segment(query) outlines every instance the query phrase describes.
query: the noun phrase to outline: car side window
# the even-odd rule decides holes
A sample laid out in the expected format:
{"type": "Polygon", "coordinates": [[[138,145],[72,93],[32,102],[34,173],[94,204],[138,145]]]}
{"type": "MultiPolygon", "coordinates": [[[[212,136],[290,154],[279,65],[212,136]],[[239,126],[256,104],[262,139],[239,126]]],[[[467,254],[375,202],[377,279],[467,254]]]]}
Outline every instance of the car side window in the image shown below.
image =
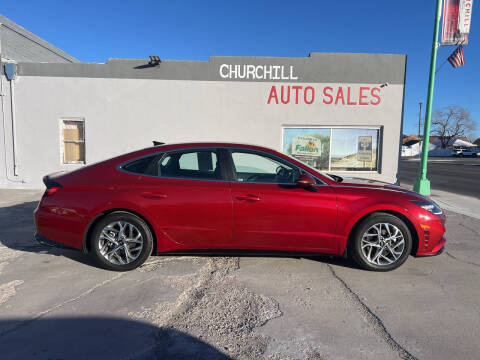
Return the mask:
{"type": "Polygon", "coordinates": [[[158,155],[153,155],[145,157],[134,160],[123,166],[121,167],[125,170],[132,173],[139,174],[147,174],[153,161],[156,157],[158,155]]]}
{"type": "Polygon", "coordinates": [[[244,182],[269,183],[286,184],[294,184],[300,176],[299,170],[285,162],[273,158],[265,155],[251,152],[233,151],[231,154],[236,173],[237,181],[244,182]]]}
{"type": "Polygon", "coordinates": [[[199,179],[208,180],[221,180],[220,170],[220,166],[218,161],[216,152],[212,150],[199,150],[195,151],[187,151],[166,153],[157,166],[157,175],[163,177],[199,179]]]}

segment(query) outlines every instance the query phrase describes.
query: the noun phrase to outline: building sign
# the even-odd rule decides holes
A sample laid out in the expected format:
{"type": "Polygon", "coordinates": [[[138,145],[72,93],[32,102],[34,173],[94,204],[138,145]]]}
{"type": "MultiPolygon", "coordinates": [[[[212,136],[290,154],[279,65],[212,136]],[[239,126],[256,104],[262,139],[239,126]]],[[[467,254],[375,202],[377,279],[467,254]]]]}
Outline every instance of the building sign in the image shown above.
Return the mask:
{"type": "Polygon", "coordinates": [[[261,65],[245,64],[241,65],[237,64],[222,64],[219,68],[219,74],[224,79],[242,79],[265,80],[298,80],[298,76],[295,75],[293,66],[275,65],[261,65]]]}
{"type": "Polygon", "coordinates": [[[341,106],[378,106],[381,102],[381,89],[377,86],[358,86],[354,85],[340,86],[321,86],[316,84],[312,86],[308,85],[289,85],[271,86],[266,101],[268,105],[273,104],[303,104],[310,105],[316,103],[324,105],[341,106]]]}
{"type": "Polygon", "coordinates": [[[317,157],[321,156],[321,140],[315,137],[311,136],[294,136],[292,143],[292,155],[310,156],[317,157]]]}
{"type": "Polygon", "coordinates": [[[464,45],[468,44],[468,41],[471,19],[473,0],[444,0],[444,2],[442,32],[442,38],[441,43],[444,45],[464,45]]]}
{"type": "Polygon", "coordinates": [[[357,160],[360,161],[367,162],[371,162],[372,160],[372,136],[360,136],[358,137],[357,160]]]}
{"type": "MultiPolygon", "coordinates": [[[[381,95],[381,89],[385,84],[378,86],[338,85],[329,85],[321,86],[318,84],[309,84],[305,81],[301,86],[299,82],[306,79],[299,79],[297,75],[297,69],[292,65],[269,65],[247,64],[232,64],[222,63],[218,68],[218,73],[222,79],[229,80],[257,81],[262,80],[269,81],[278,80],[282,82],[293,82],[298,84],[286,85],[273,85],[268,87],[266,101],[267,105],[298,104],[310,105],[315,104],[338,106],[376,106],[380,104],[382,100],[381,95]]],[[[473,0],[462,0],[471,2],[473,0]]]]}

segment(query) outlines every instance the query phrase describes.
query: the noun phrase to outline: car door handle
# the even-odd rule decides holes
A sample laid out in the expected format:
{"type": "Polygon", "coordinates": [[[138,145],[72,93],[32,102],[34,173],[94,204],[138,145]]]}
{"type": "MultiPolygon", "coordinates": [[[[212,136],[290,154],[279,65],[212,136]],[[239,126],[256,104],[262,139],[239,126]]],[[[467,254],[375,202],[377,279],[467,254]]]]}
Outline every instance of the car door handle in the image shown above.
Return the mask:
{"type": "Polygon", "coordinates": [[[162,193],[152,192],[145,192],[141,193],[141,196],[146,198],[155,199],[162,199],[167,198],[167,195],[162,193]]]}
{"type": "Polygon", "coordinates": [[[236,199],[242,201],[260,201],[260,197],[255,195],[248,194],[246,195],[242,195],[236,196],[236,199]]]}

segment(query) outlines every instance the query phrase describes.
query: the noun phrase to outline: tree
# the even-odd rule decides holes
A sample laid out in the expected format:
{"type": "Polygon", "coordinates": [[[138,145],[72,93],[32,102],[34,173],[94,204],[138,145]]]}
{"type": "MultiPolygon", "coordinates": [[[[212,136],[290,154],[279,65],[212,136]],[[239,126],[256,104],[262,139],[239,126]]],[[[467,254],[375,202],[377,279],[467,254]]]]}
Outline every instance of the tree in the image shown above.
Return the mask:
{"type": "Polygon", "coordinates": [[[473,133],[476,129],[476,123],[471,118],[469,111],[466,109],[457,105],[453,105],[438,109],[434,112],[432,122],[432,134],[439,137],[442,148],[446,148],[450,141],[462,136],[467,136],[473,133]]]}

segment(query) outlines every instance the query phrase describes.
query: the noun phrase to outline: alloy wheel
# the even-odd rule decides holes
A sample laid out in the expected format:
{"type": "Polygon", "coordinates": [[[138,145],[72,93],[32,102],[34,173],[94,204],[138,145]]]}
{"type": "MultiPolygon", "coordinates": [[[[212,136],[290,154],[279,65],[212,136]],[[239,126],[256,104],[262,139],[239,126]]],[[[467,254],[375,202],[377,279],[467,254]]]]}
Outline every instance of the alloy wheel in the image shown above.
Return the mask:
{"type": "Polygon", "coordinates": [[[403,234],[397,226],[389,223],[378,223],[369,227],[362,236],[361,245],[361,250],[363,255],[368,262],[378,266],[387,266],[396,262],[402,255],[405,249],[405,239],[403,234]]]}
{"type": "Polygon", "coordinates": [[[142,234],[136,226],[126,221],[115,221],[104,227],[100,234],[98,244],[100,254],[109,262],[116,265],[123,265],[128,264],[136,260],[142,252],[144,241],[142,234]]]}

